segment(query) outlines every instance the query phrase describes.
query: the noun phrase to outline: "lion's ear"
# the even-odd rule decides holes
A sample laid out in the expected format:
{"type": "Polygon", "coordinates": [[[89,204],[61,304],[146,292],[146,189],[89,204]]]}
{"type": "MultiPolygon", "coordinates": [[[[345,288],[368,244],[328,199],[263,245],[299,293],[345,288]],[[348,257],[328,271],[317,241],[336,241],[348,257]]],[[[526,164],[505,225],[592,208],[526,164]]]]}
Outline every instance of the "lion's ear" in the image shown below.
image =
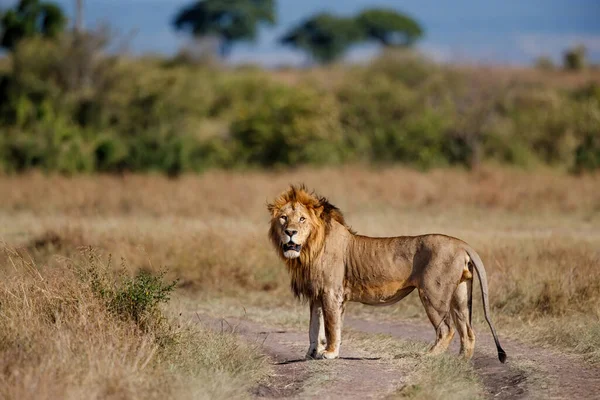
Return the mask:
{"type": "Polygon", "coordinates": [[[319,205],[313,208],[313,210],[317,218],[321,218],[325,209],[324,205],[320,204],[319,205]]]}

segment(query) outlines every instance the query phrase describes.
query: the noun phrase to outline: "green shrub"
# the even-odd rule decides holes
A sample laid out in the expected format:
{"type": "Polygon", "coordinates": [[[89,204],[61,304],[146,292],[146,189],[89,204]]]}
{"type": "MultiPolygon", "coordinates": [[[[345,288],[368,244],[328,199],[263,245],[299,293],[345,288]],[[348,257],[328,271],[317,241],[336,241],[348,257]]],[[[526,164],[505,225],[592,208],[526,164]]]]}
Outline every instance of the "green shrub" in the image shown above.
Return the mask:
{"type": "Polygon", "coordinates": [[[109,310],[124,318],[130,319],[140,326],[144,326],[149,318],[155,317],[156,313],[159,312],[158,308],[161,303],[167,303],[170,299],[170,294],[174,289],[176,282],[165,284],[162,280],[164,272],[157,276],[152,275],[149,272],[141,271],[135,278],[125,278],[116,289],[112,292],[107,300],[109,310]]]}
{"type": "Polygon", "coordinates": [[[591,82],[591,83],[581,88],[574,91],[572,96],[575,101],[580,102],[584,102],[590,100],[595,100],[600,105],[600,84],[596,82],[591,82]]]}
{"type": "Polygon", "coordinates": [[[573,102],[566,96],[562,95],[557,91],[548,88],[533,87],[529,88],[517,88],[507,94],[503,100],[502,111],[510,121],[510,133],[504,138],[507,142],[505,148],[513,148],[517,144],[526,146],[538,161],[551,165],[568,165],[572,164],[573,154],[577,141],[573,128],[575,119],[573,102]]]}
{"type": "Polygon", "coordinates": [[[123,139],[116,135],[112,134],[100,134],[95,140],[93,151],[93,155],[95,160],[95,164],[98,171],[107,172],[122,172],[126,167],[129,150],[127,145],[123,139]]]}
{"type": "Polygon", "coordinates": [[[231,125],[232,139],[238,143],[239,161],[246,164],[267,166],[286,165],[292,166],[307,163],[315,163],[319,164],[340,162],[343,152],[340,147],[342,138],[336,102],[325,94],[309,89],[272,84],[263,88],[262,96],[252,102],[239,107],[231,125]]]}
{"type": "Polygon", "coordinates": [[[91,142],[77,126],[67,123],[61,119],[45,122],[31,128],[27,131],[16,129],[4,132],[0,139],[0,151],[5,165],[4,170],[18,172],[32,168],[36,168],[68,174],[94,171],[96,167],[91,142]]]}
{"type": "Polygon", "coordinates": [[[545,83],[504,82],[467,70],[436,65],[415,53],[401,50],[389,51],[366,66],[338,67],[290,76],[247,68],[223,70],[184,62],[166,62],[158,58],[129,58],[103,55],[108,42],[105,35],[92,33],[83,38],[83,46],[67,34],[51,42],[37,38],[21,41],[0,74],[0,171],[19,172],[34,168],[68,174],[86,172],[160,171],[172,175],[211,168],[294,166],[304,164],[329,164],[347,161],[398,162],[421,168],[448,165],[476,166],[482,159],[528,167],[541,163],[580,171],[597,168],[596,144],[600,89],[596,83],[577,89],[558,89],[545,83]]]}
{"type": "Polygon", "coordinates": [[[575,171],[580,172],[587,170],[596,170],[600,169],[600,134],[589,134],[584,136],[581,142],[575,152],[575,163],[574,167],[575,171]]]}
{"type": "Polygon", "coordinates": [[[387,49],[383,55],[375,59],[368,67],[368,73],[372,75],[382,75],[392,80],[401,82],[412,89],[423,85],[432,76],[439,71],[439,67],[426,58],[410,49],[387,49]]]}
{"type": "Polygon", "coordinates": [[[391,156],[391,160],[398,161],[423,168],[447,165],[450,161],[451,138],[446,134],[447,126],[444,116],[431,110],[426,110],[420,114],[410,115],[396,132],[388,136],[387,140],[381,143],[374,156],[384,158],[391,156]]]}
{"type": "Polygon", "coordinates": [[[586,55],[587,51],[584,46],[580,45],[566,51],[564,55],[564,68],[568,70],[578,71],[584,69],[587,65],[586,55]]]}
{"type": "Polygon", "coordinates": [[[192,167],[194,171],[200,171],[212,168],[232,168],[238,166],[243,163],[236,156],[241,153],[240,145],[237,141],[230,139],[225,139],[218,137],[213,137],[200,143],[196,149],[191,153],[190,157],[192,161],[192,167]]]}
{"type": "MultiPolygon", "coordinates": [[[[385,76],[376,74],[372,75],[366,73],[351,76],[348,83],[341,86],[336,93],[340,108],[340,121],[345,133],[345,142],[349,150],[362,158],[375,159],[381,156],[381,148],[386,145],[387,138],[395,135],[401,122],[413,110],[416,100],[416,95],[401,82],[395,82],[385,76]]],[[[394,157],[385,157],[390,161],[394,157]]]]}
{"type": "Polygon", "coordinates": [[[530,145],[522,138],[514,134],[514,131],[506,132],[501,132],[494,130],[487,135],[483,144],[485,157],[503,164],[513,165],[521,167],[528,168],[538,164],[539,160],[530,145]]]}
{"type": "Polygon", "coordinates": [[[0,154],[2,169],[5,172],[22,172],[34,168],[42,168],[44,163],[45,155],[45,149],[43,144],[39,139],[32,135],[27,135],[17,130],[8,130],[0,133],[0,154]]]}
{"type": "Polygon", "coordinates": [[[236,113],[240,107],[245,107],[257,101],[263,101],[263,98],[271,93],[268,89],[273,85],[272,81],[263,73],[253,71],[248,72],[240,72],[237,74],[222,74],[215,80],[215,96],[209,110],[209,116],[213,118],[234,118],[236,113]]]}
{"type": "Polygon", "coordinates": [[[573,169],[576,172],[581,172],[587,170],[596,170],[600,169],[600,97],[596,98],[591,96],[589,100],[578,103],[575,113],[575,118],[574,129],[579,140],[579,144],[575,150],[573,169]]]}
{"type": "Polygon", "coordinates": [[[165,272],[154,275],[147,271],[141,270],[136,276],[131,277],[126,274],[124,263],[120,273],[114,274],[111,269],[111,260],[110,256],[107,264],[102,264],[94,250],[86,247],[83,254],[89,259],[85,269],[81,272],[95,294],[102,299],[108,310],[120,318],[132,321],[142,329],[155,328],[160,326],[164,320],[160,308],[160,304],[168,302],[177,282],[165,283],[163,280],[165,272]]]}

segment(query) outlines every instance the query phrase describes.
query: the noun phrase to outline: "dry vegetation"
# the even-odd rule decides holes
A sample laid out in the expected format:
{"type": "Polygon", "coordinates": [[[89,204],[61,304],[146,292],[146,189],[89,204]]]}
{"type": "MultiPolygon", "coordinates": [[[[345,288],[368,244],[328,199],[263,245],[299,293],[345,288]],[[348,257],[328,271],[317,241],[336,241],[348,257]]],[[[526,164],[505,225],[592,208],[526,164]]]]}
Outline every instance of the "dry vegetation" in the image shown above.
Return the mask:
{"type": "MultiPolygon", "coordinates": [[[[91,397],[106,397],[189,396],[227,387],[230,393],[241,393],[265,371],[261,358],[239,359],[230,351],[240,345],[233,338],[187,328],[173,328],[189,335],[176,346],[162,351],[155,339],[157,334],[113,317],[76,272],[76,265],[88,265],[79,255],[81,246],[92,246],[100,252],[99,260],[124,258],[129,271],[168,271],[166,279],[179,278],[178,295],[187,302],[168,306],[169,312],[198,308],[241,313],[245,307],[248,317],[291,325],[306,322],[306,315],[297,316],[289,311],[305,310],[294,305],[284,269],[268,244],[266,202],[291,183],[303,182],[321,192],[344,211],[348,221],[358,232],[376,236],[438,232],[457,236],[471,243],[482,255],[489,276],[494,317],[501,336],[510,335],[584,355],[591,363],[600,361],[600,180],[600,175],[571,176],[551,171],[526,172],[521,170],[485,168],[476,172],[437,170],[425,173],[399,168],[371,170],[357,165],[332,169],[302,169],[290,172],[212,172],[197,176],[186,175],[176,179],[148,175],[59,177],[36,174],[0,177],[0,239],[32,259],[3,256],[0,295],[0,386],[3,398],[31,398],[33,387],[37,396],[76,398],[84,391],[91,397]],[[214,359],[221,360],[223,367],[211,368],[214,359]]],[[[352,305],[349,312],[385,318],[426,317],[413,295],[398,306],[374,309],[352,305]]],[[[426,376],[417,379],[428,387],[426,376]]]]}
{"type": "Polygon", "coordinates": [[[102,265],[95,256],[73,260],[62,259],[51,266],[35,265],[23,252],[4,246],[0,255],[0,268],[3,277],[0,286],[0,399],[107,399],[218,398],[245,397],[250,384],[264,376],[267,371],[265,360],[256,348],[241,342],[231,334],[216,333],[181,321],[170,323],[161,313],[145,315],[143,321],[124,317],[122,310],[109,306],[99,292],[119,287],[108,265],[102,265]]]}
{"type": "MultiPolygon", "coordinates": [[[[516,82],[526,85],[537,85],[541,84],[548,87],[566,89],[578,88],[591,83],[600,84],[600,68],[593,68],[576,72],[564,70],[543,70],[525,67],[494,65],[473,65],[456,63],[450,67],[457,72],[466,74],[476,81],[488,84],[508,84],[516,82]]],[[[325,87],[334,87],[344,82],[345,75],[349,70],[346,65],[333,66],[335,73],[331,73],[331,66],[314,68],[301,73],[293,69],[285,69],[274,71],[273,76],[276,80],[293,85],[300,84],[305,79],[316,82],[325,87]]]]}

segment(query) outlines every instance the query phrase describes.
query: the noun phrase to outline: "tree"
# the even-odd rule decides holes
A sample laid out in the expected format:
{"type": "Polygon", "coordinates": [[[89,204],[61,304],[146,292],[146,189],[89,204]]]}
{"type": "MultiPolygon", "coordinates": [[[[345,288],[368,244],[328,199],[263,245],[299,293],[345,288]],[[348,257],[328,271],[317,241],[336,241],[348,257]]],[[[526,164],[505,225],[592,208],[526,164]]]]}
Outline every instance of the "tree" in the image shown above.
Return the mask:
{"type": "Polygon", "coordinates": [[[585,68],[587,63],[586,60],[586,55],[587,51],[586,47],[582,45],[579,45],[575,47],[567,50],[564,54],[563,61],[565,69],[574,71],[581,70],[585,68]]]}
{"type": "Polygon", "coordinates": [[[173,24],[176,30],[189,33],[195,37],[203,37],[216,36],[220,41],[219,47],[221,56],[226,57],[230,52],[234,42],[247,40],[252,41],[256,39],[259,24],[264,23],[272,25],[276,22],[275,5],[274,0],[202,0],[185,7],[176,15],[173,24]]]}
{"type": "Polygon", "coordinates": [[[62,10],[57,4],[49,2],[42,2],[39,0],[20,0],[15,7],[0,14],[0,26],[2,27],[0,41],[0,46],[9,50],[13,49],[19,41],[27,37],[40,36],[48,38],[54,38],[64,30],[66,26],[67,20],[62,10]]]}
{"type": "Polygon", "coordinates": [[[351,45],[361,40],[362,36],[362,32],[354,18],[347,18],[337,17],[328,13],[323,13],[312,16],[287,32],[284,36],[280,38],[280,43],[286,45],[305,51],[315,60],[319,62],[326,63],[332,62],[342,56],[351,45]]]}
{"type": "Polygon", "coordinates": [[[406,15],[391,9],[379,8],[363,10],[357,17],[357,20],[364,32],[367,38],[377,41],[384,46],[410,46],[423,36],[423,30],[417,21],[406,15]]]}

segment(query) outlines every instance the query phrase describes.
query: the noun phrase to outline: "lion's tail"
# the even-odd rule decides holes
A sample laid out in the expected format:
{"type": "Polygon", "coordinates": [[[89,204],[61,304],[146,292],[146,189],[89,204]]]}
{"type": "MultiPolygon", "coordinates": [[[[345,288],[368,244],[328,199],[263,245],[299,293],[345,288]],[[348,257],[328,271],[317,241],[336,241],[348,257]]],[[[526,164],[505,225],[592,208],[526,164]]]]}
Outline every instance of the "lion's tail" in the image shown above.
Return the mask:
{"type": "MultiPolygon", "coordinates": [[[[479,279],[482,295],[482,299],[485,318],[491,330],[497,349],[499,359],[503,364],[506,360],[507,356],[500,344],[497,334],[489,316],[490,313],[489,308],[487,275],[482,261],[478,254],[471,247],[464,247],[471,259],[471,263],[476,271],[479,279]]],[[[472,290],[470,290],[469,299],[469,318],[471,318],[472,298],[472,290]]]]}

